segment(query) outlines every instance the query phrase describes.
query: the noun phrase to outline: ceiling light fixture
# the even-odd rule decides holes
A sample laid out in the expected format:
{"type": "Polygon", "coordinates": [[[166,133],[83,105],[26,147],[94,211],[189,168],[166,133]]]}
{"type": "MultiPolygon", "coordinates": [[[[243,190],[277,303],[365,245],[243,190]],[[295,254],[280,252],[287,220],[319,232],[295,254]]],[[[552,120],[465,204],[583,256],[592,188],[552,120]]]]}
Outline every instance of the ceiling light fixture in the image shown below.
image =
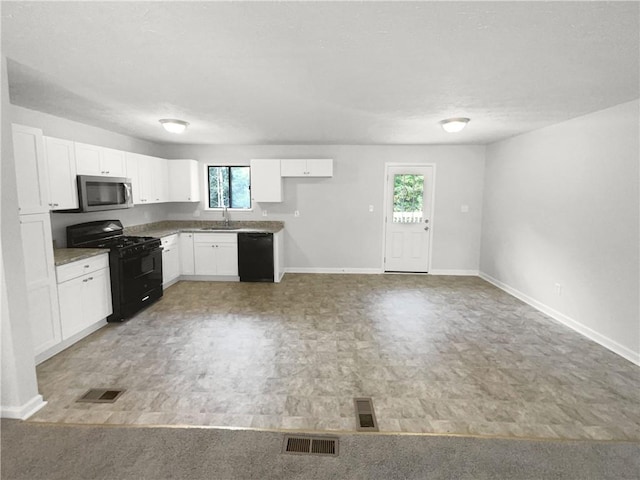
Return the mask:
{"type": "Polygon", "coordinates": [[[189,124],[188,122],[176,119],[161,119],[159,121],[167,132],[175,133],[179,134],[184,132],[189,124]]]}
{"type": "Polygon", "coordinates": [[[446,132],[450,133],[454,133],[459,132],[464,129],[467,124],[471,119],[463,117],[459,117],[457,118],[453,118],[442,120],[440,123],[442,127],[446,132]]]}

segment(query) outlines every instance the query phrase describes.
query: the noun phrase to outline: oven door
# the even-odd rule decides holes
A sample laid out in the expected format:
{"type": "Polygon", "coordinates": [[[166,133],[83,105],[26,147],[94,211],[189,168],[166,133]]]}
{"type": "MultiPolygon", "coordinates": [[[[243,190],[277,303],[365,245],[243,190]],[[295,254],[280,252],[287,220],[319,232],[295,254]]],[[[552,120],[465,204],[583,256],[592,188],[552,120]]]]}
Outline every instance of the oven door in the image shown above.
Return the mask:
{"type": "Polygon", "coordinates": [[[162,248],[158,248],[150,251],[143,252],[139,255],[133,257],[121,259],[120,284],[120,300],[123,313],[127,316],[143,308],[145,305],[162,296],[162,248]]]}

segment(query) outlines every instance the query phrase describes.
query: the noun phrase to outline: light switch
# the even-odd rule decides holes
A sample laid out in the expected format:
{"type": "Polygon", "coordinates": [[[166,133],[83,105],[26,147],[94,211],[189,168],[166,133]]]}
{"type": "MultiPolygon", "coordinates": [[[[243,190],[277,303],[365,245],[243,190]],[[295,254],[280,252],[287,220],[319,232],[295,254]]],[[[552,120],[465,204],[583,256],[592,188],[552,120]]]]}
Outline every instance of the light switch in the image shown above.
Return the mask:
{"type": "Polygon", "coordinates": [[[294,213],[294,217],[298,217],[300,216],[300,212],[297,210],[295,210],[294,213]]]}
{"type": "Polygon", "coordinates": [[[369,205],[369,212],[373,212],[374,211],[374,207],[373,205],[369,205]]]}
{"type": "Polygon", "coordinates": [[[460,209],[461,213],[468,213],[469,211],[469,206],[467,205],[461,205],[460,209]]]}

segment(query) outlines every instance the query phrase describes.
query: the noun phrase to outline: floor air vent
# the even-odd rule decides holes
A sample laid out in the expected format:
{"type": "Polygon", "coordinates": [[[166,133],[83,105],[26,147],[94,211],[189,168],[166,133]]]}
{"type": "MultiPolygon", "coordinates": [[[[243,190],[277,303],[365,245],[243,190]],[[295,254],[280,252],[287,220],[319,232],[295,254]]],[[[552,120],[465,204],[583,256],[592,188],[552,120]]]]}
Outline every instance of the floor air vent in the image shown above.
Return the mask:
{"type": "Polygon", "coordinates": [[[90,389],[77,400],[77,402],[102,403],[112,403],[116,401],[126,390],[114,389],[90,389]]]}
{"type": "Polygon", "coordinates": [[[283,453],[298,454],[308,454],[319,455],[338,456],[338,439],[332,437],[300,436],[286,435],[284,439],[283,448],[283,453]]]}
{"type": "Polygon", "coordinates": [[[365,431],[378,432],[378,427],[373,406],[372,399],[367,397],[368,398],[354,398],[354,402],[356,414],[356,427],[357,431],[365,431]]]}

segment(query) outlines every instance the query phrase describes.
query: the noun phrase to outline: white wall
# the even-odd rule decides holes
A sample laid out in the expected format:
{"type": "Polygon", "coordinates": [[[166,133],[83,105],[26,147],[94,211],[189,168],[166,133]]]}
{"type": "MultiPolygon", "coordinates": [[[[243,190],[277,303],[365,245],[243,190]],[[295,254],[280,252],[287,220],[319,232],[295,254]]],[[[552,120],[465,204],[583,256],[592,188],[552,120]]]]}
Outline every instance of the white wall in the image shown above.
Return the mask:
{"type": "Polygon", "coordinates": [[[639,162],[640,102],[633,101],[487,146],[482,229],[481,273],[595,340],[637,363],[640,362],[639,259],[640,236],[639,231],[639,162]],[[562,285],[561,296],[556,293],[556,282],[562,285]]]}
{"type": "MultiPolygon", "coordinates": [[[[484,160],[485,149],[481,146],[359,146],[313,145],[255,146],[174,145],[165,147],[165,157],[170,158],[191,158],[201,161],[203,170],[206,163],[231,164],[247,164],[251,158],[334,158],[334,176],[330,178],[284,178],[284,202],[257,204],[252,212],[232,212],[232,219],[281,220],[285,222],[285,267],[294,270],[319,269],[345,269],[351,271],[381,270],[382,266],[384,173],[385,162],[436,163],[436,196],[433,228],[434,234],[432,271],[477,272],[479,265],[479,248],[484,160]],[[469,213],[464,214],[459,211],[462,204],[470,205],[469,213]],[[374,205],[374,213],[368,211],[369,205],[374,205]],[[300,211],[300,217],[294,217],[294,210],[300,211]],[[261,215],[265,209],[269,212],[266,218],[261,215]]],[[[167,207],[171,219],[194,219],[193,213],[202,205],[178,204],[167,207]]],[[[219,212],[202,212],[201,219],[220,219],[219,212]]]]}
{"type": "MultiPolygon", "coordinates": [[[[12,122],[42,129],[44,135],[132,152],[144,154],[161,156],[162,147],[157,144],[127,136],[44,113],[12,105],[9,111],[12,122]]],[[[165,208],[160,204],[137,206],[133,209],[84,213],[62,213],[52,212],[51,217],[53,239],[57,247],[66,247],[66,226],[96,220],[120,219],[124,226],[128,226],[164,220],[166,216],[165,208]]]]}
{"type": "Polygon", "coordinates": [[[2,128],[0,181],[2,194],[0,198],[1,211],[0,260],[0,287],[1,371],[0,409],[2,417],[21,418],[42,404],[42,399],[38,393],[35,371],[35,362],[28,316],[27,290],[18,211],[18,202],[11,135],[11,122],[7,115],[9,104],[9,97],[7,85],[6,58],[2,56],[2,128]]]}

